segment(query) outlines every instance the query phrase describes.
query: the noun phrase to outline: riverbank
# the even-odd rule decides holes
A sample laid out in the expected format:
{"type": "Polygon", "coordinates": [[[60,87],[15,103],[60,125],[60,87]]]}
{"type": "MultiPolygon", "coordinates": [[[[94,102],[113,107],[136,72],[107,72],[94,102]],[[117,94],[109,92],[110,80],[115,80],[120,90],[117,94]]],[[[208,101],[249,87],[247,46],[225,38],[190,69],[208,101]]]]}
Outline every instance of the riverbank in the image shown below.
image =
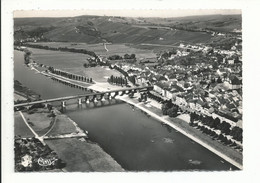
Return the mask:
{"type": "Polygon", "coordinates": [[[22,85],[19,81],[15,80],[14,81],[14,102],[17,103],[24,101],[28,101],[29,100],[33,101],[35,100],[39,100],[40,96],[33,91],[26,87],[22,85]]]}
{"type": "MultiPolygon", "coordinates": [[[[35,138],[40,140],[39,143],[51,149],[52,150],[48,150],[49,154],[48,156],[41,156],[46,152],[39,153],[35,153],[30,149],[26,150],[22,150],[20,154],[16,154],[19,170],[24,171],[49,171],[53,170],[52,164],[47,166],[45,168],[41,168],[38,162],[40,158],[51,160],[58,157],[66,164],[65,167],[58,166],[54,168],[54,171],[73,172],[107,172],[111,171],[116,172],[124,171],[124,169],[108,154],[97,144],[88,139],[87,132],[80,129],[74,121],[73,121],[67,116],[61,113],[55,108],[51,109],[43,106],[39,108],[24,109],[22,112],[15,112],[15,141],[26,141],[30,142],[30,139],[35,138]],[[20,160],[24,157],[24,153],[30,154],[30,161],[33,162],[33,167],[28,168],[31,164],[26,164],[24,168],[20,160]],[[55,153],[52,158],[51,151],[55,153]]],[[[31,97],[29,93],[27,97],[31,97]]],[[[24,147],[23,143],[21,147],[24,147]]],[[[23,88],[27,90],[26,87],[23,88]]]]}
{"type": "MultiPolygon", "coordinates": [[[[171,118],[167,116],[163,116],[160,108],[160,104],[157,102],[150,99],[148,100],[150,100],[152,104],[148,107],[144,103],[140,103],[137,99],[138,97],[134,98],[130,98],[127,96],[117,96],[116,98],[126,102],[137,107],[151,116],[165,124],[173,128],[186,136],[201,145],[217,155],[235,166],[240,169],[243,169],[243,158],[242,154],[231,147],[222,144],[218,141],[214,140],[209,136],[205,134],[193,127],[189,126],[189,124],[183,120],[176,118],[171,118]]],[[[90,87],[97,91],[108,91],[107,87],[102,88],[101,86],[97,87],[94,85],[90,87]]]]}
{"type": "Polygon", "coordinates": [[[129,97],[125,96],[118,96],[117,98],[126,102],[136,107],[145,112],[149,115],[160,121],[165,124],[173,128],[186,136],[201,145],[222,158],[240,169],[243,169],[242,162],[242,154],[235,150],[230,147],[225,146],[219,142],[212,139],[208,136],[202,133],[196,129],[192,127],[190,127],[188,123],[180,119],[176,118],[171,118],[167,116],[163,116],[161,112],[158,108],[138,102],[137,99],[130,99],[129,97]]]}

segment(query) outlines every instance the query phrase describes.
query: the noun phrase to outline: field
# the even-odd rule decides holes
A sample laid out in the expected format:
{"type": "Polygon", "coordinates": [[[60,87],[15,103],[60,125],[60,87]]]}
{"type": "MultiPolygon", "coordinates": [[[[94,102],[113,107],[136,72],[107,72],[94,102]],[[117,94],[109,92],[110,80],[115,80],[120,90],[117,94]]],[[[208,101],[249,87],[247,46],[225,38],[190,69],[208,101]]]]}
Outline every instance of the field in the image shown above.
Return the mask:
{"type": "Polygon", "coordinates": [[[86,50],[95,52],[97,55],[104,56],[109,56],[117,54],[118,55],[122,56],[126,54],[135,54],[137,59],[148,58],[152,58],[156,57],[156,53],[155,53],[151,50],[143,49],[139,49],[129,46],[125,44],[106,44],[107,51],[105,48],[103,44],[94,44],[80,43],[60,42],[39,42],[37,43],[29,43],[32,44],[47,46],[56,48],[61,47],[63,47],[79,49],[86,49],[86,50]]]}
{"type": "Polygon", "coordinates": [[[24,122],[24,121],[19,113],[20,112],[15,112],[14,115],[14,135],[18,135],[22,137],[23,138],[25,138],[34,137],[34,135],[26,125],[24,122]]]}
{"type": "Polygon", "coordinates": [[[32,55],[32,59],[39,63],[54,67],[55,68],[70,72],[76,74],[82,75],[84,76],[93,78],[94,81],[101,82],[106,82],[108,77],[112,75],[116,76],[120,76],[121,74],[115,70],[111,70],[107,67],[100,67],[100,66],[92,68],[86,68],[82,65],[87,62],[86,58],[90,56],[83,54],[66,52],[56,51],[47,50],[30,48],[30,49],[33,53],[32,55]]]}
{"type": "Polygon", "coordinates": [[[44,64],[49,66],[53,66],[54,68],[67,69],[77,67],[77,68],[82,67],[84,63],[88,63],[88,61],[86,59],[90,57],[90,56],[83,54],[66,52],[56,51],[47,50],[41,49],[37,49],[31,48],[29,49],[33,52],[32,57],[32,59],[36,61],[38,63],[44,64]]]}
{"type": "Polygon", "coordinates": [[[119,76],[123,75],[114,70],[109,69],[108,67],[98,66],[96,67],[86,68],[82,67],[78,68],[74,67],[76,68],[64,69],[67,70],[69,72],[85,76],[93,78],[94,81],[97,82],[107,82],[107,78],[111,76],[111,75],[115,76],[119,76]]]}

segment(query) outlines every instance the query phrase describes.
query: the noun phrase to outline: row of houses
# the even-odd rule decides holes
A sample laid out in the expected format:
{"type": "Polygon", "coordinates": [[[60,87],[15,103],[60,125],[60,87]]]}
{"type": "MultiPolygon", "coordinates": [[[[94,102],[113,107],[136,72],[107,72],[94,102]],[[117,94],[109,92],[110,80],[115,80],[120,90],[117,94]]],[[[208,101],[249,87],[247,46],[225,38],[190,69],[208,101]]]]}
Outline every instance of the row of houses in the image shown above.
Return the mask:
{"type": "Polygon", "coordinates": [[[175,102],[177,105],[189,108],[195,111],[201,112],[205,114],[211,114],[215,112],[220,112],[225,115],[230,117],[233,120],[227,119],[225,120],[228,121],[232,124],[232,126],[236,125],[236,121],[242,120],[242,98],[236,90],[230,93],[223,91],[223,92],[211,90],[210,92],[203,90],[197,91],[193,89],[186,90],[181,87],[177,85],[170,85],[166,82],[159,82],[154,85],[154,90],[162,96],[175,102]]]}
{"type": "MultiPolygon", "coordinates": [[[[242,99],[241,95],[242,87],[242,74],[241,63],[230,61],[223,63],[218,62],[216,55],[212,54],[209,58],[214,60],[215,58],[217,66],[213,67],[212,62],[200,62],[191,65],[169,64],[158,65],[157,67],[151,67],[135,64],[122,64],[118,66],[130,75],[135,77],[136,84],[143,85],[153,85],[155,91],[163,97],[168,99],[172,99],[176,104],[194,110],[209,114],[223,114],[225,115],[224,119],[229,120],[225,117],[230,116],[230,123],[233,125],[238,123],[236,122],[242,119],[242,99]]],[[[232,59],[228,55],[223,58],[232,59]]]]}

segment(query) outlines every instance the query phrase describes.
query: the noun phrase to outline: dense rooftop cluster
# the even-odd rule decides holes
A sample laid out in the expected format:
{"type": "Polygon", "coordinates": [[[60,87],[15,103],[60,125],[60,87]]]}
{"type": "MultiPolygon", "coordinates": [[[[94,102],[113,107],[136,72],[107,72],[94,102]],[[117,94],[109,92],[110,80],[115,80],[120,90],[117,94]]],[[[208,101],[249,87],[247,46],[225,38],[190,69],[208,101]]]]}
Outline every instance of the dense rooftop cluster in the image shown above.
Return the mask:
{"type": "Polygon", "coordinates": [[[240,43],[237,42],[233,45],[231,50],[222,50],[213,48],[208,46],[198,45],[188,45],[180,44],[180,48],[162,52],[158,56],[156,63],[152,66],[141,62],[133,64],[119,62],[112,65],[112,67],[120,68],[130,76],[135,77],[135,85],[154,85],[154,90],[163,97],[173,100],[177,104],[204,113],[215,113],[227,119],[232,123],[241,126],[242,118],[242,60],[240,43]]]}

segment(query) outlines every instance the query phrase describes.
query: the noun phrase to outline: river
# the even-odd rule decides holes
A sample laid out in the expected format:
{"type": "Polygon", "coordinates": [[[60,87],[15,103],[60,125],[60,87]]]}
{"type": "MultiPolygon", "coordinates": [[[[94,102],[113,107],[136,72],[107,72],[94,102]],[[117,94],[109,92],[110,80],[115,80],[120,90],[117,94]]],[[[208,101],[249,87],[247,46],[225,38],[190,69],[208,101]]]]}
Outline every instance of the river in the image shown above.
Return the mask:
{"type": "MultiPolygon", "coordinates": [[[[71,103],[67,107],[65,113],[83,129],[88,131],[90,140],[96,142],[109,154],[125,169],[131,171],[161,171],[184,170],[222,170],[237,169],[232,165],[216,155],[207,149],[196,143],[180,133],[156,120],[148,116],[140,110],[120,101],[113,100],[113,101],[95,104],[84,104],[80,107],[76,104],[71,103]]],[[[46,99],[85,93],[84,91],[64,85],[31,70],[23,64],[23,52],[14,50],[14,79],[18,80],[24,85],[41,95],[42,98],[46,99]]]]}

